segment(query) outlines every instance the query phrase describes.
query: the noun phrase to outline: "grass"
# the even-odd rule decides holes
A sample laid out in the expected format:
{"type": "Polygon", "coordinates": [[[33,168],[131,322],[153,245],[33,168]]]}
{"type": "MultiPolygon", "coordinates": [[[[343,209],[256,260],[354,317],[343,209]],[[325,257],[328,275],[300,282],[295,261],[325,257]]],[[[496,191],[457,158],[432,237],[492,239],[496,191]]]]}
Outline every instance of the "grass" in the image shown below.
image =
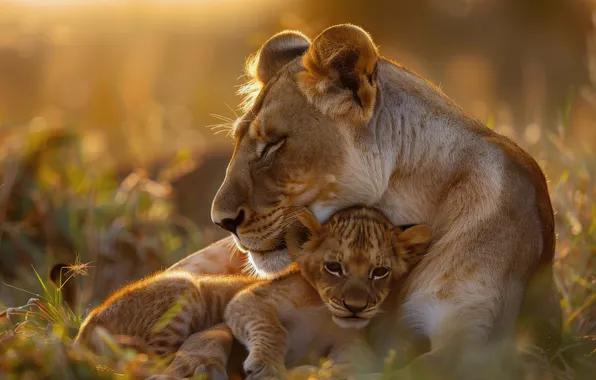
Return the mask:
{"type": "Polygon", "coordinates": [[[82,321],[82,313],[75,313],[63,302],[60,288],[50,286],[34,271],[44,292],[29,300],[26,305],[5,310],[0,316],[4,323],[0,337],[0,379],[110,379],[116,377],[124,379],[144,378],[156,365],[148,361],[147,356],[138,354],[130,350],[122,350],[106,336],[107,346],[110,350],[110,354],[100,358],[80,347],[73,348],[73,339],[82,321]]]}
{"type": "MultiPolygon", "coordinates": [[[[139,170],[122,180],[107,168],[86,161],[78,136],[62,131],[42,131],[28,135],[11,151],[6,143],[2,148],[2,186],[0,190],[0,278],[5,283],[0,289],[0,379],[140,379],[155,363],[145,356],[110,345],[113,355],[99,358],[80,348],[73,349],[72,341],[89,306],[101,301],[107,292],[102,285],[106,278],[123,283],[171,263],[201,246],[201,234],[192,224],[176,217],[169,196],[169,173],[183,172],[192,166],[181,155],[153,181],[139,170]],[[45,275],[52,264],[60,261],[74,263],[58,282],[57,286],[48,282],[45,275]],[[64,298],[64,283],[70,283],[87,290],[72,311],[64,298]],[[127,263],[152,263],[141,268],[140,272],[118,270],[127,263]],[[115,251],[119,253],[117,265],[112,263],[115,251]],[[94,272],[94,276],[86,276],[88,270],[94,272]]],[[[563,131],[544,135],[539,142],[527,148],[539,161],[547,174],[556,216],[558,237],[555,268],[564,316],[564,346],[551,358],[534,351],[519,352],[515,361],[523,364],[523,379],[591,378],[596,369],[596,278],[594,274],[596,259],[596,163],[590,153],[573,150],[563,131]]],[[[323,378],[326,369],[322,368],[319,378],[323,378]]]]}
{"type": "Polygon", "coordinates": [[[201,234],[190,222],[173,213],[169,181],[193,168],[193,164],[183,152],[156,175],[156,180],[149,179],[145,171],[137,170],[121,180],[112,170],[101,166],[101,162],[88,162],[79,136],[64,130],[41,130],[6,141],[0,147],[2,184],[0,190],[0,329],[0,379],[88,379],[113,378],[115,373],[125,374],[123,378],[133,378],[148,367],[148,358],[129,351],[123,351],[114,346],[116,360],[100,359],[83,350],[71,350],[71,345],[88,307],[103,300],[111,290],[106,284],[116,287],[166,266],[201,246],[201,234]],[[61,271],[56,285],[48,281],[50,266],[60,262],[72,263],[66,271],[61,271]],[[67,300],[67,288],[78,288],[79,300],[67,300]],[[89,269],[94,275],[87,276],[89,269]]]}

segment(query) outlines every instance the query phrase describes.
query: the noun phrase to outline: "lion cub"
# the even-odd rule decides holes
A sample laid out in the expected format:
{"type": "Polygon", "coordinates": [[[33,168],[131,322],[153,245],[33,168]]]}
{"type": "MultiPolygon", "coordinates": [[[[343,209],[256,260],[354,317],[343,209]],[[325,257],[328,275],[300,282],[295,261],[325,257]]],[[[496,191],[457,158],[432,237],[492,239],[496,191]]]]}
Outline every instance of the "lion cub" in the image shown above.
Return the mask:
{"type": "Polygon", "coordinates": [[[206,371],[223,373],[234,337],[250,350],[243,367],[249,379],[283,378],[287,366],[293,366],[311,354],[317,357],[328,356],[335,363],[346,363],[348,351],[359,338],[357,330],[363,328],[378,312],[389,291],[425,250],[430,241],[430,230],[425,226],[415,226],[405,230],[395,227],[376,210],[356,206],[339,212],[322,226],[308,210],[299,216],[299,227],[291,228],[286,237],[287,248],[298,264],[282,275],[272,280],[261,280],[238,276],[196,276],[180,272],[164,272],[126,287],[112,296],[101,306],[93,311],[81,327],[77,340],[88,342],[94,327],[101,326],[112,334],[133,337],[144,343],[147,349],[161,355],[178,353],[164,375],[183,377],[206,371]]]}
{"type": "Polygon", "coordinates": [[[319,358],[326,355],[336,364],[347,364],[350,350],[356,342],[360,342],[358,330],[366,326],[372,318],[380,312],[382,304],[389,292],[408,271],[412,264],[420,258],[430,242],[430,228],[420,225],[404,230],[393,226],[378,210],[362,207],[354,207],[337,213],[322,226],[312,214],[306,213],[298,217],[303,227],[290,230],[286,237],[287,248],[300,269],[279,277],[271,281],[247,288],[237,294],[227,307],[224,319],[235,337],[247,347],[250,353],[243,366],[249,379],[284,378],[286,365],[293,366],[310,353],[319,358]]]}

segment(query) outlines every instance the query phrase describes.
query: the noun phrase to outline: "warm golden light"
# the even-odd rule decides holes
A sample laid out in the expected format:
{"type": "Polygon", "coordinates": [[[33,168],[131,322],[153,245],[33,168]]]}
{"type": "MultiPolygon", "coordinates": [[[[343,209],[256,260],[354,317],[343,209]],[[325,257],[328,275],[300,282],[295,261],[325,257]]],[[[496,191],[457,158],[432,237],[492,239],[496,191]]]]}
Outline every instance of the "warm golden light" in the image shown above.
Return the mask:
{"type": "Polygon", "coordinates": [[[178,4],[186,4],[197,5],[203,3],[218,3],[230,1],[241,1],[239,0],[145,0],[141,1],[135,0],[8,0],[7,3],[22,4],[47,5],[51,6],[54,5],[70,5],[72,6],[90,4],[107,4],[114,3],[127,4],[125,3],[141,6],[151,3],[178,4]]]}
{"type": "MultiPolygon", "coordinates": [[[[445,0],[0,0],[0,379],[76,377],[89,380],[107,376],[144,377],[141,367],[156,365],[154,358],[124,350],[99,360],[71,343],[82,316],[122,285],[162,269],[226,235],[210,219],[212,201],[223,180],[236,141],[226,136],[241,117],[237,90],[247,82],[243,65],[272,35],[286,29],[301,31],[312,40],[327,27],[348,22],[361,26],[372,35],[381,53],[433,82],[468,113],[529,151],[546,175],[555,212],[556,246],[554,269],[565,323],[565,346],[546,357],[522,340],[516,346],[520,354],[512,357],[507,366],[495,365],[494,369],[515,367],[516,378],[593,378],[596,361],[596,85],[596,0],[571,1],[445,0]],[[48,282],[55,268],[71,280],[59,295],[48,282]]],[[[411,105],[410,96],[421,100],[416,107],[429,107],[421,126],[435,118],[460,114],[449,107],[434,109],[435,96],[415,88],[397,89],[411,105]]],[[[204,269],[235,271],[244,255],[227,256],[216,252],[205,256],[215,264],[204,269]]],[[[504,156],[521,153],[504,143],[504,154],[497,162],[519,173],[533,171],[526,160],[519,166],[504,156]]],[[[384,76],[377,98],[380,107],[392,107],[383,95],[390,84],[384,76]]],[[[499,262],[502,252],[486,252],[481,265],[499,262]]],[[[527,248],[543,242],[526,235],[526,225],[511,237],[527,236],[527,248]]],[[[473,169],[477,155],[465,154],[460,158],[465,167],[473,169]]],[[[488,131],[475,141],[480,147],[494,139],[488,131]]],[[[293,101],[282,108],[290,115],[301,115],[293,101]]],[[[401,352],[387,358],[385,368],[391,369],[401,352]]],[[[382,150],[373,149],[379,164],[387,157],[382,150]]],[[[509,207],[501,214],[504,220],[518,211],[509,207]]],[[[458,274],[442,276],[448,288],[458,274]]],[[[523,181],[513,187],[526,193],[528,183],[523,181]]],[[[384,143],[390,137],[374,133],[374,140],[384,143]]],[[[482,197],[494,188],[482,188],[475,195],[482,197]]],[[[309,136],[313,147],[327,146],[309,136]]],[[[534,208],[530,198],[517,204],[534,208]]],[[[379,110],[378,125],[388,121],[379,110]]],[[[314,377],[333,377],[332,372],[322,372],[314,377]]],[[[486,379],[504,380],[481,371],[486,379]]],[[[390,164],[370,173],[374,178],[390,164]]],[[[520,299],[510,298],[505,303],[512,306],[520,299]]],[[[479,374],[477,365],[471,365],[472,375],[479,374]]],[[[277,181],[264,181],[277,187],[277,181]]]]}

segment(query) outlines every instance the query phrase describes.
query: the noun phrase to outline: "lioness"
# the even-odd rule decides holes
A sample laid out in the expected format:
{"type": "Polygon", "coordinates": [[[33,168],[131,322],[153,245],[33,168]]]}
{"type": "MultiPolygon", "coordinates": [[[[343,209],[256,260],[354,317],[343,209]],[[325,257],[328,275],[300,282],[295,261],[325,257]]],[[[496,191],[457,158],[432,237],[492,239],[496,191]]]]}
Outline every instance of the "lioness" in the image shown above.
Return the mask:
{"type": "Polygon", "coordinates": [[[198,276],[182,271],[166,271],[128,285],[107,299],[104,304],[92,311],[81,326],[76,342],[86,344],[97,350],[101,345],[95,333],[98,326],[117,336],[125,336],[138,349],[163,355],[177,354],[175,359],[162,375],[151,376],[152,380],[172,377],[185,377],[207,372],[214,377],[224,373],[234,336],[250,350],[243,367],[249,379],[285,378],[285,364],[295,365],[310,354],[317,358],[328,355],[335,364],[336,374],[349,372],[350,351],[362,341],[359,330],[364,327],[380,312],[383,302],[391,290],[396,288],[411,266],[418,261],[430,242],[430,229],[424,225],[414,226],[404,231],[392,225],[376,210],[359,207],[340,211],[322,226],[310,212],[301,212],[298,216],[302,228],[290,228],[286,239],[290,253],[298,265],[272,281],[240,276],[198,276]]]}
{"type": "MultiPolygon", "coordinates": [[[[553,212],[544,175],[535,160],[514,143],[465,113],[435,86],[401,66],[381,57],[370,36],[359,27],[345,24],[329,28],[311,41],[301,33],[287,30],[270,38],[250,62],[252,81],[244,115],[237,120],[234,129],[235,148],[225,178],[212,204],[212,221],[232,233],[237,247],[247,254],[252,267],[263,276],[273,275],[291,263],[283,233],[293,206],[307,206],[322,223],[339,209],[361,203],[380,209],[394,225],[429,224],[436,240],[402,289],[390,298],[393,312],[386,313],[370,326],[370,342],[381,355],[391,348],[404,346],[404,336],[421,342],[413,354],[420,355],[399,373],[402,379],[421,369],[433,369],[440,375],[456,374],[456,366],[467,349],[478,349],[494,341],[512,336],[518,321],[519,332],[527,333],[535,343],[545,348],[556,344],[561,332],[561,310],[552,272],[555,238],[553,212]]],[[[235,271],[227,265],[234,249],[226,247],[227,239],[178,263],[174,268],[200,272],[235,271]]]]}

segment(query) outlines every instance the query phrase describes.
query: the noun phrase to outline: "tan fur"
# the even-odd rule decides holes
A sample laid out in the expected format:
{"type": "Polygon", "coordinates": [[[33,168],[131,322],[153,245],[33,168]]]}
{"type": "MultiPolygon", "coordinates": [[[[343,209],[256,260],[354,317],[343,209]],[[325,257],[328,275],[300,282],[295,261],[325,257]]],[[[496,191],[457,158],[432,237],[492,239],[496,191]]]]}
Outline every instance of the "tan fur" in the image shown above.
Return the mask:
{"type": "Polygon", "coordinates": [[[227,309],[225,320],[236,338],[246,345],[250,353],[244,365],[250,379],[283,378],[286,374],[285,366],[297,365],[308,353],[316,358],[325,356],[327,352],[336,365],[345,372],[350,361],[358,358],[350,357],[349,350],[362,341],[356,330],[365,327],[373,317],[377,315],[391,288],[395,288],[414,262],[418,260],[430,242],[429,228],[422,226],[416,226],[404,232],[392,226],[379,212],[365,208],[356,208],[338,212],[322,227],[310,213],[300,217],[307,230],[308,237],[302,243],[298,231],[292,230],[287,240],[288,246],[300,268],[300,272],[291,272],[268,283],[244,290],[233,299],[227,309]],[[335,275],[325,270],[325,264],[331,262],[341,265],[344,274],[335,275]],[[387,277],[379,279],[371,278],[371,272],[380,267],[390,270],[387,277]]]}
{"type": "Polygon", "coordinates": [[[199,277],[187,272],[170,271],[157,274],[129,285],[110,296],[103,304],[93,310],[83,323],[75,340],[75,344],[83,344],[98,352],[102,351],[101,339],[98,333],[101,328],[116,338],[121,345],[134,348],[138,351],[164,356],[176,354],[173,363],[164,374],[182,377],[191,376],[197,367],[216,365],[213,369],[220,372],[224,371],[232,340],[225,335],[226,328],[215,326],[223,321],[224,310],[229,300],[239,291],[247,286],[256,284],[260,280],[243,276],[211,276],[199,277]],[[190,350],[185,349],[185,345],[189,345],[193,340],[208,341],[213,331],[202,331],[211,327],[222,335],[224,339],[217,339],[217,344],[221,351],[206,350],[207,344],[198,353],[193,346],[193,355],[200,357],[201,361],[192,366],[184,364],[190,350]]]}
{"type": "MultiPolygon", "coordinates": [[[[367,34],[352,26],[340,25],[324,31],[303,55],[298,55],[264,83],[247,113],[236,122],[236,145],[225,179],[213,203],[212,218],[216,223],[233,220],[238,222],[234,239],[259,274],[270,275],[291,263],[283,238],[293,206],[307,206],[323,222],[339,209],[356,204],[376,206],[396,225],[424,223],[432,227],[435,242],[401,293],[390,300],[394,308],[371,326],[371,342],[382,356],[390,348],[403,345],[401,336],[419,335],[428,340],[431,352],[424,357],[447,365],[435,366],[440,371],[452,369],[465,348],[472,350],[513,335],[516,323],[525,326],[520,332],[529,333],[532,342],[546,348],[556,346],[561,330],[561,313],[552,273],[555,238],[553,213],[544,176],[536,162],[513,142],[489,129],[465,113],[436,87],[401,66],[372,54],[376,51],[367,34]],[[265,134],[256,142],[247,131],[254,120],[264,127],[265,134]],[[349,74],[347,82],[338,81],[335,67],[341,67],[349,74]],[[366,101],[358,94],[376,88],[374,100],[366,101]],[[375,66],[372,84],[363,79],[375,66]],[[357,55],[343,55],[347,45],[357,55]],[[274,143],[275,149],[264,149],[274,143]]],[[[201,265],[201,257],[195,256],[186,262],[201,265]]]]}
{"type": "Polygon", "coordinates": [[[112,295],[100,306],[91,312],[81,327],[75,342],[86,344],[97,350],[100,345],[96,336],[98,327],[117,337],[127,337],[121,342],[133,342],[136,349],[160,355],[176,354],[174,360],[162,375],[152,378],[183,377],[204,372],[224,372],[232,346],[233,335],[250,350],[244,366],[250,378],[261,379],[265,375],[278,377],[284,375],[286,363],[293,365],[314,352],[317,359],[331,350],[331,357],[336,360],[358,340],[358,335],[341,329],[364,327],[378,312],[389,291],[406,273],[430,242],[429,229],[424,226],[415,226],[404,232],[392,226],[379,212],[362,207],[339,212],[322,227],[306,209],[297,210],[296,214],[309,236],[300,241],[298,226],[290,229],[289,247],[303,271],[293,269],[280,277],[267,281],[241,276],[197,276],[177,271],[163,272],[129,285],[112,295]],[[345,268],[345,274],[336,277],[325,270],[324,263],[335,260],[345,268]],[[382,279],[371,278],[370,274],[378,267],[391,271],[382,279]],[[349,311],[348,307],[358,307],[362,309],[349,311]]]}
{"type": "Polygon", "coordinates": [[[297,31],[285,31],[275,35],[266,42],[259,50],[259,51],[248,59],[245,66],[245,72],[250,79],[245,85],[240,88],[239,93],[247,96],[242,106],[251,107],[262,87],[263,83],[267,83],[283,66],[295,58],[295,56],[301,54],[308,49],[310,42],[308,38],[303,34],[297,31]]]}
{"type": "Polygon", "coordinates": [[[373,114],[376,97],[375,69],[379,57],[376,49],[369,35],[359,27],[352,25],[344,25],[339,27],[333,27],[326,30],[317,37],[302,59],[303,66],[307,70],[297,73],[297,81],[300,88],[309,100],[323,113],[336,118],[343,118],[351,122],[366,123],[373,114]]]}

